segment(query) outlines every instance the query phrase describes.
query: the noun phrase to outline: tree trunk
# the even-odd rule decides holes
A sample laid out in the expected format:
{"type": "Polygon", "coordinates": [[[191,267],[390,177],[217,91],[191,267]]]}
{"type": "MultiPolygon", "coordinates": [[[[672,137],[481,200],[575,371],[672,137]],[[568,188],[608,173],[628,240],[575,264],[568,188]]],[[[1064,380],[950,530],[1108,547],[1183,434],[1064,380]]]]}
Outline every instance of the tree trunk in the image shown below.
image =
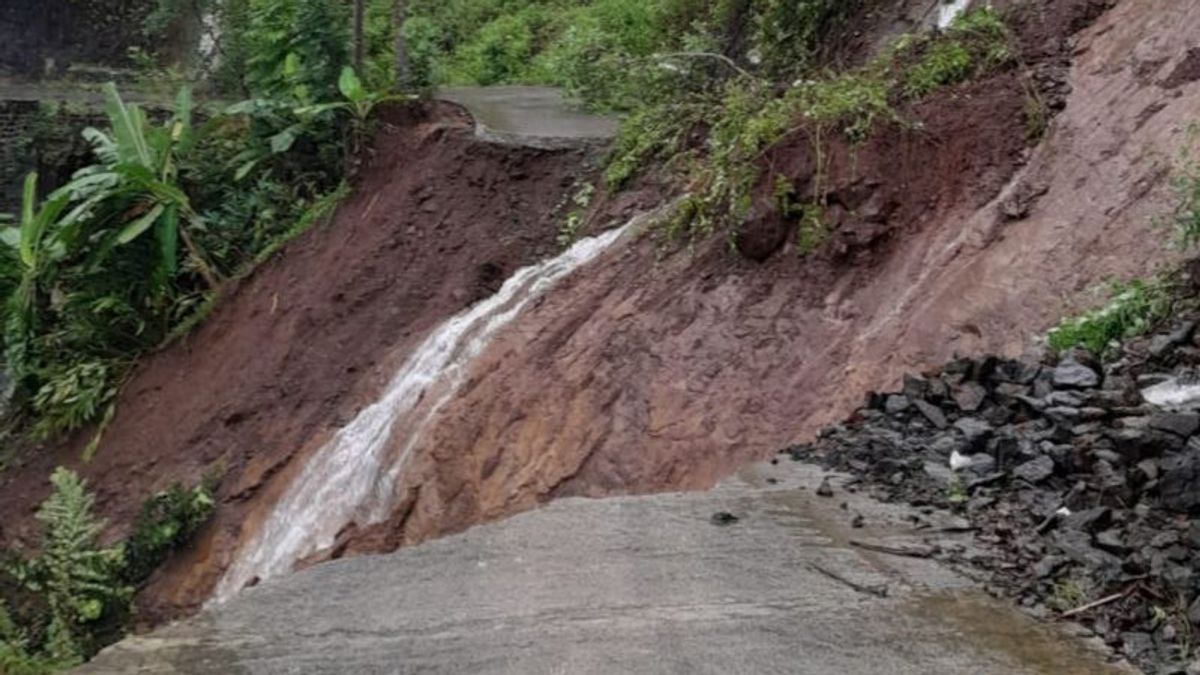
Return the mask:
{"type": "Polygon", "coordinates": [[[393,18],[395,29],[395,60],[396,88],[402,90],[410,89],[413,85],[411,68],[408,57],[406,41],[403,32],[403,26],[406,19],[406,0],[395,0],[393,18]]]}
{"type": "Polygon", "coordinates": [[[365,0],[353,0],[353,66],[359,77],[363,77],[364,73],[363,69],[365,48],[364,26],[365,20],[365,0]]]}

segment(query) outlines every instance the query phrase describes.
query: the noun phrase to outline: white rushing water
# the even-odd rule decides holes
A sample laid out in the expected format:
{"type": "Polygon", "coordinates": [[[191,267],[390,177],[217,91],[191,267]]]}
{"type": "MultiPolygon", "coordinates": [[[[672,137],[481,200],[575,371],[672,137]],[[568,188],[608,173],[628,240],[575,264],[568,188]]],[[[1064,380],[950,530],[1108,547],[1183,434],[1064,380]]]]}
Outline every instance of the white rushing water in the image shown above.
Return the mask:
{"type": "Polygon", "coordinates": [[[939,29],[945,29],[949,27],[954,20],[965,11],[971,0],[943,0],[939,7],[937,24],[939,29]]]}
{"type": "Polygon", "coordinates": [[[424,427],[461,384],[472,362],[500,329],[512,321],[527,304],[567,274],[599,255],[617,240],[626,228],[618,228],[594,238],[583,239],[558,257],[517,271],[498,293],[440,325],[404,362],[377,401],[363,410],[310,458],[300,474],[289,486],[251,541],[244,543],[236,559],[218,585],[212,601],[220,603],[237,594],[247,583],[289,573],[297,561],[332,547],[338,534],[351,522],[363,527],[385,521],[402,496],[395,490],[408,453],[417,442],[424,427]]]}

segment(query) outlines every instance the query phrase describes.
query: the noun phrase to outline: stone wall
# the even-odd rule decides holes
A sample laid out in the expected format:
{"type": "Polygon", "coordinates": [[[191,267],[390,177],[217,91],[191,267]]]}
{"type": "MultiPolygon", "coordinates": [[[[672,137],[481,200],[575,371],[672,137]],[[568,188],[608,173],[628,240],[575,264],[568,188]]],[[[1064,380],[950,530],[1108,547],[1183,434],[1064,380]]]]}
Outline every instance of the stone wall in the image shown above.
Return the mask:
{"type": "Polygon", "coordinates": [[[41,194],[65,182],[75,170],[90,162],[91,152],[81,133],[87,126],[103,126],[105,118],[100,104],[45,102],[22,100],[0,100],[0,213],[18,213],[23,180],[28,171],[39,171],[41,194]]]}
{"type": "Polygon", "coordinates": [[[116,66],[125,65],[130,46],[141,46],[144,39],[142,28],[144,19],[154,5],[153,0],[6,0],[0,3],[0,75],[37,76],[60,73],[74,63],[116,66]]]}

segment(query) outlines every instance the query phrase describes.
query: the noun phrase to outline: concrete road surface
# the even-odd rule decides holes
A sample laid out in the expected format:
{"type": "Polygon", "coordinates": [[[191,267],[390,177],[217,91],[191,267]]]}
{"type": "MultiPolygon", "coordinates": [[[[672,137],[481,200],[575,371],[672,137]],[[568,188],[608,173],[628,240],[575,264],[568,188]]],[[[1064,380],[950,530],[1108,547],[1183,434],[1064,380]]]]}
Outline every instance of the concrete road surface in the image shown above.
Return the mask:
{"type": "MultiPolygon", "coordinates": [[[[1115,671],[1064,629],[1043,625],[975,590],[968,581],[930,560],[872,552],[850,545],[851,539],[894,545],[928,544],[911,533],[910,512],[879,505],[837,487],[833,498],[814,495],[822,474],[812,467],[786,462],[753,468],[709,493],[556,502],[539,510],[390,555],[334,561],[248,590],[227,604],[185,622],[112,646],[81,671],[89,673],[440,673],[571,674],[668,673],[793,673],[819,675],[1015,674],[1092,675],[1115,671]],[[711,522],[714,512],[731,512],[741,520],[722,527],[711,522]],[[867,526],[853,530],[848,522],[860,512],[867,526]]],[[[970,540],[942,534],[941,545],[966,545],[970,540]]]]}
{"type": "Polygon", "coordinates": [[[612,119],[586,113],[564,98],[559,90],[546,87],[515,86],[443,88],[437,92],[436,98],[457,104],[467,109],[475,120],[478,136],[496,142],[550,148],[606,143],[616,133],[617,123],[612,119]]]}

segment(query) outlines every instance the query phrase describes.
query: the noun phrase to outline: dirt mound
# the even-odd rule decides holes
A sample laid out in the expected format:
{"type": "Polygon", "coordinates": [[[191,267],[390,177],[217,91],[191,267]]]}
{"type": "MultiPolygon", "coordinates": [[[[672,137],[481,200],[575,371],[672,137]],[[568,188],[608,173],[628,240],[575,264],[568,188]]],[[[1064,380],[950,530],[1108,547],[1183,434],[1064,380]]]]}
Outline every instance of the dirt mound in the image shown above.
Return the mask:
{"type": "MultiPolygon", "coordinates": [[[[416,447],[404,476],[408,497],[389,526],[348,534],[341,547],[348,552],[384,550],[500,517],[555,497],[706,488],[739,466],[847,414],[866,392],[961,353],[1021,354],[1034,336],[1089,297],[1085,292],[1106,278],[1145,275],[1170,262],[1170,236],[1152,223],[1173,207],[1165,180],[1200,96],[1200,87],[1184,87],[1168,98],[1145,72],[1153,62],[1168,73],[1192,46],[1200,18],[1168,0],[1122,4],[1070,40],[1068,32],[1096,17],[1104,2],[1063,2],[1037,6],[1027,30],[1050,55],[1033,62],[1033,84],[1013,72],[955,90],[906,112],[918,124],[879,135],[855,153],[839,153],[832,181],[840,226],[833,241],[813,257],[800,259],[790,242],[760,265],[734,258],[722,239],[664,258],[650,237],[567,281],[492,345],[478,363],[470,382],[416,447]],[[1063,109],[1036,150],[1026,148],[1032,92],[1061,97],[1047,103],[1063,109]]],[[[812,173],[808,149],[800,140],[776,149],[770,162],[800,186],[812,173]]]]}
{"type": "Polygon", "coordinates": [[[434,326],[487,294],[514,270],[557,251],[555,239],[562,215],[559,208],[587,167],[587,156],[576,151],[544,151],[487,145],[474,141],[469,120],[453,107],[437,106],[419,110],[394,110],[385,115],[378,142],[353,199],[339,209],[333,224],[317,226],[227,294],[209,320],[189,338],[146,360],[122,393],[118,413],[92,463],[79,465],[79,444],[31,457],[23,467],[0,475],[0,513],[6,514],[0,545],[27,538],[33,525],[29,515],[48,490],[47,477],[56,464],[77,467],[97,492],[99,511],[112,523],[113,534],[130,524],[143,498],[175,481],[194,482],[210,472],[222,477],[216,520],[197,551],[158,579],[149,596],[157,604],[189,606],[203,599],[229,555],[244,518],[279,482],[271,479],[351,417],[386,382],[396,361],[434,326]],[[194,565],[200,576],[175,577],[194,565]]]}

